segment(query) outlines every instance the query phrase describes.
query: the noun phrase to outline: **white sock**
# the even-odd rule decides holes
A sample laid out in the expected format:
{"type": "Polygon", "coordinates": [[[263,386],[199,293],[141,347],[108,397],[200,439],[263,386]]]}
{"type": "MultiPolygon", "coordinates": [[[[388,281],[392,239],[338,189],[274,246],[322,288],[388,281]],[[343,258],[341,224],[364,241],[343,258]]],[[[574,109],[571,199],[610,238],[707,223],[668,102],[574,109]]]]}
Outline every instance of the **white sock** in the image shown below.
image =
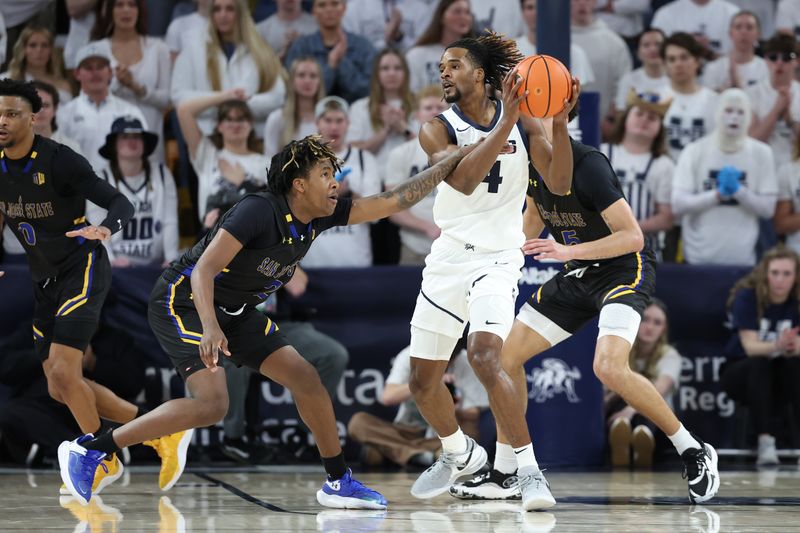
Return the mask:
{"type": "Polygon", "coordinates": [[[531,467],[538,471],[539,467],[534,454],[532,442],[527,445],[519,448],[515,448],[514,451],[516,458],[519,471],[527,467],[531,467]]]}
{"type": "Polygon", "coordinates": [[[503,474],[512,474],[516,472],[517,468],[517,459],[513,447],[509,444],[498,442],[496,442],[496,451],[493,469],[503,474]]]}
{"type": "Polygon", "coordinates": [[[467,449],[467,441],[465,436],[459,426],[457,431],[451,435],[444,437],[440,437],[442,444],[443,451],[452,454],[463,454],[467,449]]]}
{"type": "Polygon", "coordinates": [[[673,445],[676,449],[679,455],[688,449],[693,448],[701,449],[700,443],[687,431],[681,423],[681,425],[677,432],[669,437],[673,445]]]}

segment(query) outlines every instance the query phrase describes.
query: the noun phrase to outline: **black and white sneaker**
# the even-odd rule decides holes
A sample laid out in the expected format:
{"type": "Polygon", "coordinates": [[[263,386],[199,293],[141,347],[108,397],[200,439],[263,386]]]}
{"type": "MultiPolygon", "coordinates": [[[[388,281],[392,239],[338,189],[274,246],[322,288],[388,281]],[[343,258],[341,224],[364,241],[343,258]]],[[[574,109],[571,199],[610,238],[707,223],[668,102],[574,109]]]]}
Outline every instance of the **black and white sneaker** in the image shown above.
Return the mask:
{"type": "Polygon", "coordinates": [[[450,494],[455,498],[467,500],[520,500],[521,496],[518,485],[518,479],[516,473],[509,474],[505,474],[493,469],[466,481],[454,484],[450,489],[450,494]]]}
{"type": "Polygon", "coordinates": [[[720,481],[717,465],[718,461],[717,453],[711,445],[704,442],[693,434],[694,438],[701,444],[702,448],[691,448],[685,451],[681,455],[684,465],[683,479],[687,479],[689,496],[692,503],[703,503],[714,497],[719,489],[720,481]]]}

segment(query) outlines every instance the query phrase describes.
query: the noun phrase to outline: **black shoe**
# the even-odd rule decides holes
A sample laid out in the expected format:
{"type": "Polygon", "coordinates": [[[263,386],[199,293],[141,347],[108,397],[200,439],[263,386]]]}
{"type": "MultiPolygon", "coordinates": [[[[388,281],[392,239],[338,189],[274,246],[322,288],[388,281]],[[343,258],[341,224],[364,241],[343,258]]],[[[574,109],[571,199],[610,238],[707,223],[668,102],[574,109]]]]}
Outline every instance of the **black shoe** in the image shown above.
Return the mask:
{"type": "Polygon", "coordinates": [[[480,500],[520,500],[521,496],[518,484],[517,473],[505,474],[493,469],[488,472],[484,473],[466,481],[456,483],[450,487],[450,494],[454,497],[461,499],[480,500]]]}
{"type": "Polygon", "coordinates": [[[684,463],[684,469],[682,477],[688,481],[689,497],[692,503],[703,503],[714,497],[719,489],[720,483],[719,473],[717,468],[718,458],[715,449],[709,444],[705,443],[695,435],[691,434],[700,444],[702,448],[692,448],[685,450],[681,456],[684,463]]]}
{"type": "Polygon", "coordinates": [[[251,460],[251,455],[250,446],[242,439],[232,439],[225,437],[222,444],[221,449],[222,453],[226,456],[237,462],[244,464],[249,464],[251,460]]]}

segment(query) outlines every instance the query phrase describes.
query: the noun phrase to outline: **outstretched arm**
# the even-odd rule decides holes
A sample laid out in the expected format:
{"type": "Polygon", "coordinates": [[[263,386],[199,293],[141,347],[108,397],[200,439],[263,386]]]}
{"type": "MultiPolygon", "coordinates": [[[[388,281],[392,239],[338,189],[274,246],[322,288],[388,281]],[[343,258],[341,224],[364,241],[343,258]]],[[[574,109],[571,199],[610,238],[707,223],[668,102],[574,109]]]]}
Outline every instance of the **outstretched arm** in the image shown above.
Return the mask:
{"type": "Polygon", "coordinates": [[[449,176],[463,158],[483,143],[479,142],[469,146],[458,149],[434,165],[402,183],[394,189],[364,198],[353,200],[349,217],[348,224],[354,224],[381,219],[413,206],[424,198],[442,181],[449,176]]]}

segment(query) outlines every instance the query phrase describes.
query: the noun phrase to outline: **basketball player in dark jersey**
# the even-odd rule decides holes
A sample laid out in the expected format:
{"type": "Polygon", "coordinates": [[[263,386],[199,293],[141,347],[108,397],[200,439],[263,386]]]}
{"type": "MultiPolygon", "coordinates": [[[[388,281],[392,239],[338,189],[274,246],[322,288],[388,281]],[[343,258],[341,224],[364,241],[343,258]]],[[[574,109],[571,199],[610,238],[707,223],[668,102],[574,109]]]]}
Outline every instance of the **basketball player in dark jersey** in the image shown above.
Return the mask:
{"type": "Polygon", "coordinates": [[[61,463],[62,479],[74,495],[91,498],[89,475],[93,474],[93,463],[123,447],[181,430],[214,424],[223,418],[228,408],[227,387],[223,368],[218,366],[220,353],[240,365],[246,365],[290,389],[301,416],[315,437],[328,477],[316,500],[327,507],[383,509],[388,504],[383,496],[353,479],[342,454],[331,400],[314,368],[291,347],[277,325],[255,309],[256,305],[291,279],[296,267],[320,233],[332,227],[376,220],[410,207],[431,192],[476,145],[462,148],[390,191],[361,199],[338,198],[338,184],[335,177],[340,165],[335,153],[315,135],[289,144],[272,159],[268,177],[268,192],[247,195],[225,214],[201,241],[166,270],[153,290],[149,306],[149,321],[158,339],[185,381],[191,397],[172,400],[130,423],[86,443],[66,442],[60,445],[70,450],[68,464],[61,463]]]}
{"type": "MultiPolygon", "coordinates": [[[[553,135],[553,154],[559,149],[558,143],[570,142],[573,165],[572,179],[565,195],[552,192],[545,177],[532,171],[529,193],[537,208],[529,214],[528,222],[536,228],[529,235],[546,228],[555,239],[529,239],[522,250],[538,260],[552,259],[564,262],[565,268],[536,291],[518,314],[503,351],[503,365],[514,380],[520,404],[527,406],[527,388],[524,363],[575,333],[587,322],[599,315],[599,332],[593,364],[594,372],[604,385],[618,394],[639,413],[651,419],[670,439],[683,460],[691,501],[698,503],[711,499],[720,487],[716,453],[713,447],[685,429],[650,381],[630,369],[627,359],[643,313],[655,288],[655,252],[646,248],[641,230],[624,196],[613,168],[601,152],[563,135],[553,135]]],[[[497,485],[500,475],[489,474],[453,487],[452,494],[464,498],[484,498],[489,484],[497,485]]],[[[532,442],[523,416],[507,427],[498,427],[498,440],[516,447],[532,442]]],[[[538,169],[548,168],[535,155],[534,166],[538,169]]],[[[521,486],[524,474],[521,467],[518,473],[521,486]]],[[[567,127],[555,121],[554,129],[567,127]]],[[[573,108],[570,119],[578,113],[573,108]]]]}
{"type": "MultiPolygon", "coordinates": [[[[35,307],[33,323],[34,346],[47,378],[49,393],[54,399],[67,405],[82,431],[90,434],[102,431],[101,417],[124,424],[139,414],[136,406],[116,396],[112,391],[82,376],[83,354],[96,330],[101,308],[110,284],[110,265],[100,241],[105,240],[125,225],[133,213],[133,207],[122,194],[97,177],[87,161],[67,147],[33,133],[33,123],[42,103],[33,84],[4,79],[0,81],[0,216],[25,249],[34,287],[35,307]],[[90,225],[85,218],[86,199],[108,210],[108,217],[97,225],[90,225]]],[[[122,471],[122,463],[114,456],[108,456],[98,475],[98,490],[118,478],[122,471]]]]}

